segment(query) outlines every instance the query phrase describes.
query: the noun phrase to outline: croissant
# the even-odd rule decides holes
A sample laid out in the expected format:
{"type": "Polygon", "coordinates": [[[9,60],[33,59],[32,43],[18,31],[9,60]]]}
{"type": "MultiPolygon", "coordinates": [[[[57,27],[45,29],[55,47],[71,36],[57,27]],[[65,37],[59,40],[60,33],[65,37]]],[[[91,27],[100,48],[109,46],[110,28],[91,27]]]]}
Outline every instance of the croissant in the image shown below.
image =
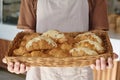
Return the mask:
{"type": "Polygon", "coordinates": [[[97,51],[97,52],[102,53],[104,52],[104,49],[102,45],[97,42],[87,39],[88,40],[84,40],[79,42],[75,44],[75,47],[84,47],[97,51]]]}
{"type": "Polygon", "coordinates": [[[50,50],[48,54],[54,57],[62,58],[61,57],[63,58],[64,57],[69,57],[70,56],[69,51],[63,50],[59,48],[54,48],[56,49],[52,49],[51,52],[50,50]]]}
{"type": "Polygon", "coordinates": [[[37,36],[39,37],[36,37],[28,41],[26,45],[26,49],[29,51],[31,51],[43,49],[51,49],[57,47],[56,41],[55,43],[51,38],[50,38],[42,36],[37,36]]]}
{"type": "Polygon", "coordinates": [[[80,41],[88,39],[99,43],[101,44],[102,43],[102,39],[94,33],[90,32],[85,32],[87,33],[77,35],[75,38],[75,40],[79,42],[80,41]]]}
{"type": "Polygon", "coordinates": [[[66,41],[67,41],[67,39],[64,34],[65,33],[62,33],[56,30],[50,30],[48,31],[44,33],[43,33],[42,37],[43,36],[49,37],[55,40],[60,43],[62,43],[66,41]]]}
{"type": "Polygon", "coordinates": [[[77,47],[79,48],[75,48],[71,49],[69,53],[73,56],[77,56],[75,57],[80,56],[87,56],[94,55],[92,56],[97,55],[99,54],[95,51],[88,48],[82,47],[77,47]]]}
{"type": "Polygon", "coordinates": [[[42,52],[43,51],[32,51],[31,54],[32,57],[50,57],[50,55],[42,52]]]}
{"type": "Polygon", "coordinates": [[[19,47],[19,48],[14,50],[13,53],[13,55],[17,56],[21,56],[25,53],[27,53],[27,50],[23,47],[19,47]]]}

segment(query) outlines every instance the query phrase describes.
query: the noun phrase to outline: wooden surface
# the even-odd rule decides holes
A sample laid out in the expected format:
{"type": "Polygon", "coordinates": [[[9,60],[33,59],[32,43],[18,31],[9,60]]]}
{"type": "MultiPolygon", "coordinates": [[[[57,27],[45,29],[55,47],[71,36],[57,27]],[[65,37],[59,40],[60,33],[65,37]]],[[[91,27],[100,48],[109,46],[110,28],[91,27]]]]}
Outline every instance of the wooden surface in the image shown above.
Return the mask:
{"type": "Polygon", "coordinates": [[[98,70],[93,70],[93,71],[94,77],[93,75],[94,80],[120,80],[120,75],[119,77],[120,71],[120,65],[119,67],[120,63],[120,62],[116,61],[114,61],[114,65],[113,69],[111,69],[107,68],[106,70],[102,70],[96,71],[98,70]]]}
{"type": "Polygon", "coordinates": [[[2,58],[4,58],[5,54],[8,49],[8,47],[10,43],[11,42],[6,40],[0,39],[0,67],[5,68],[6,68],[6,65],[2,63],[2,58]]]}

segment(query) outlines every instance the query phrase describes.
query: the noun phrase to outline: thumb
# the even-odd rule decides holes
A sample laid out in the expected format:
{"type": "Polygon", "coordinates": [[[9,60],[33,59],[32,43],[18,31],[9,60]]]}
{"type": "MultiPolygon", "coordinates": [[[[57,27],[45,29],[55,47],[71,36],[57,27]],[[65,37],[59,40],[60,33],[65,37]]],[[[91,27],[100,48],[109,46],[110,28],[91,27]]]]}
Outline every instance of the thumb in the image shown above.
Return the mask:
{"type": "Polygon", "coordinates": [[[118,56],[115,52],[113,55],[114,60],[115,59],[119,58],[118,57],[118,56]]]}
{"type": "Polygon", "coordinates": [[[2,60],[3,63],[7,63],[7,61],[4,57],[2,60]]]}

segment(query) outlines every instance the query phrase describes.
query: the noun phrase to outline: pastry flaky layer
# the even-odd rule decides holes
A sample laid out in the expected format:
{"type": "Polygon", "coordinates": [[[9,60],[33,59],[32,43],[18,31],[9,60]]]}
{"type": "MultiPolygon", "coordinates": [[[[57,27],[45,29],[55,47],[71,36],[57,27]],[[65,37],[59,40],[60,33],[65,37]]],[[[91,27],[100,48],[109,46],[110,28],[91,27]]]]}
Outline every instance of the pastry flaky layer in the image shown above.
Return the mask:
{"type": "Polygon", "coordinates": [[[12,43],[12,44],[9,50],[8,55],[9,56],[13,56],[36,57],[54,57],[58,58],[71,57],[78,57],[89,56],[93,56],[100,55],[106,53],[111,53],[112,51],[112,49],[107,32],[99,30],[95,31],[83,32],[70,32],[72,33],[61,32],[57,30],[49,30],[45,32],[40,34],[38,33],[32,33],[22,32],[18,33],[18,34],[12,43]]]}

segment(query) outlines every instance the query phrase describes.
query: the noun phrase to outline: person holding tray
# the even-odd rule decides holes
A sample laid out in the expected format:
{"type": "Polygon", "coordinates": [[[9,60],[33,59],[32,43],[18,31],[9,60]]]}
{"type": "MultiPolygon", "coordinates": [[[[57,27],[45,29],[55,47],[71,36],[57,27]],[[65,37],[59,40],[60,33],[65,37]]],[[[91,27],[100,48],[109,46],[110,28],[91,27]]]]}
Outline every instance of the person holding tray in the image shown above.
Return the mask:
{"type": "MultiPolygon", "coordinates": [[[[48,30],[54,29],[59,30],[65,32],[80,32],[94,30],[100,29],[101,30],[107,30],[109,29],[108,25],[107,14],[107,9],[106,0],[21,0],[20,14],[17,27],[20,29],[23,29],[24,31],[41,33],[44,32],[48,30]]],[[[26,80],[92,80],[92,70],[88,67],[78,68],[80,67],[28,67],[23,64],[24,63],[17,62],[15,63],[9,62],[7,67],[10,72],[18,74],[27,72],[26,76],[26,80]]],[[[106,62],[105,60],[102,56],[101,58],[96,60],[96,64],[92,64],[90,68],[94,68],[98,70],[103,70],[107,68],[107,67],[112,68],[113,66],[113,62],[112,58],[108,58],[108,61],[106,62]],[[109,64],[107,65],[106,63],[107,63],[109,64]]],[[[3,59],[3,62],[6,63],[6,61],[7,60],[3,59]]]]}

